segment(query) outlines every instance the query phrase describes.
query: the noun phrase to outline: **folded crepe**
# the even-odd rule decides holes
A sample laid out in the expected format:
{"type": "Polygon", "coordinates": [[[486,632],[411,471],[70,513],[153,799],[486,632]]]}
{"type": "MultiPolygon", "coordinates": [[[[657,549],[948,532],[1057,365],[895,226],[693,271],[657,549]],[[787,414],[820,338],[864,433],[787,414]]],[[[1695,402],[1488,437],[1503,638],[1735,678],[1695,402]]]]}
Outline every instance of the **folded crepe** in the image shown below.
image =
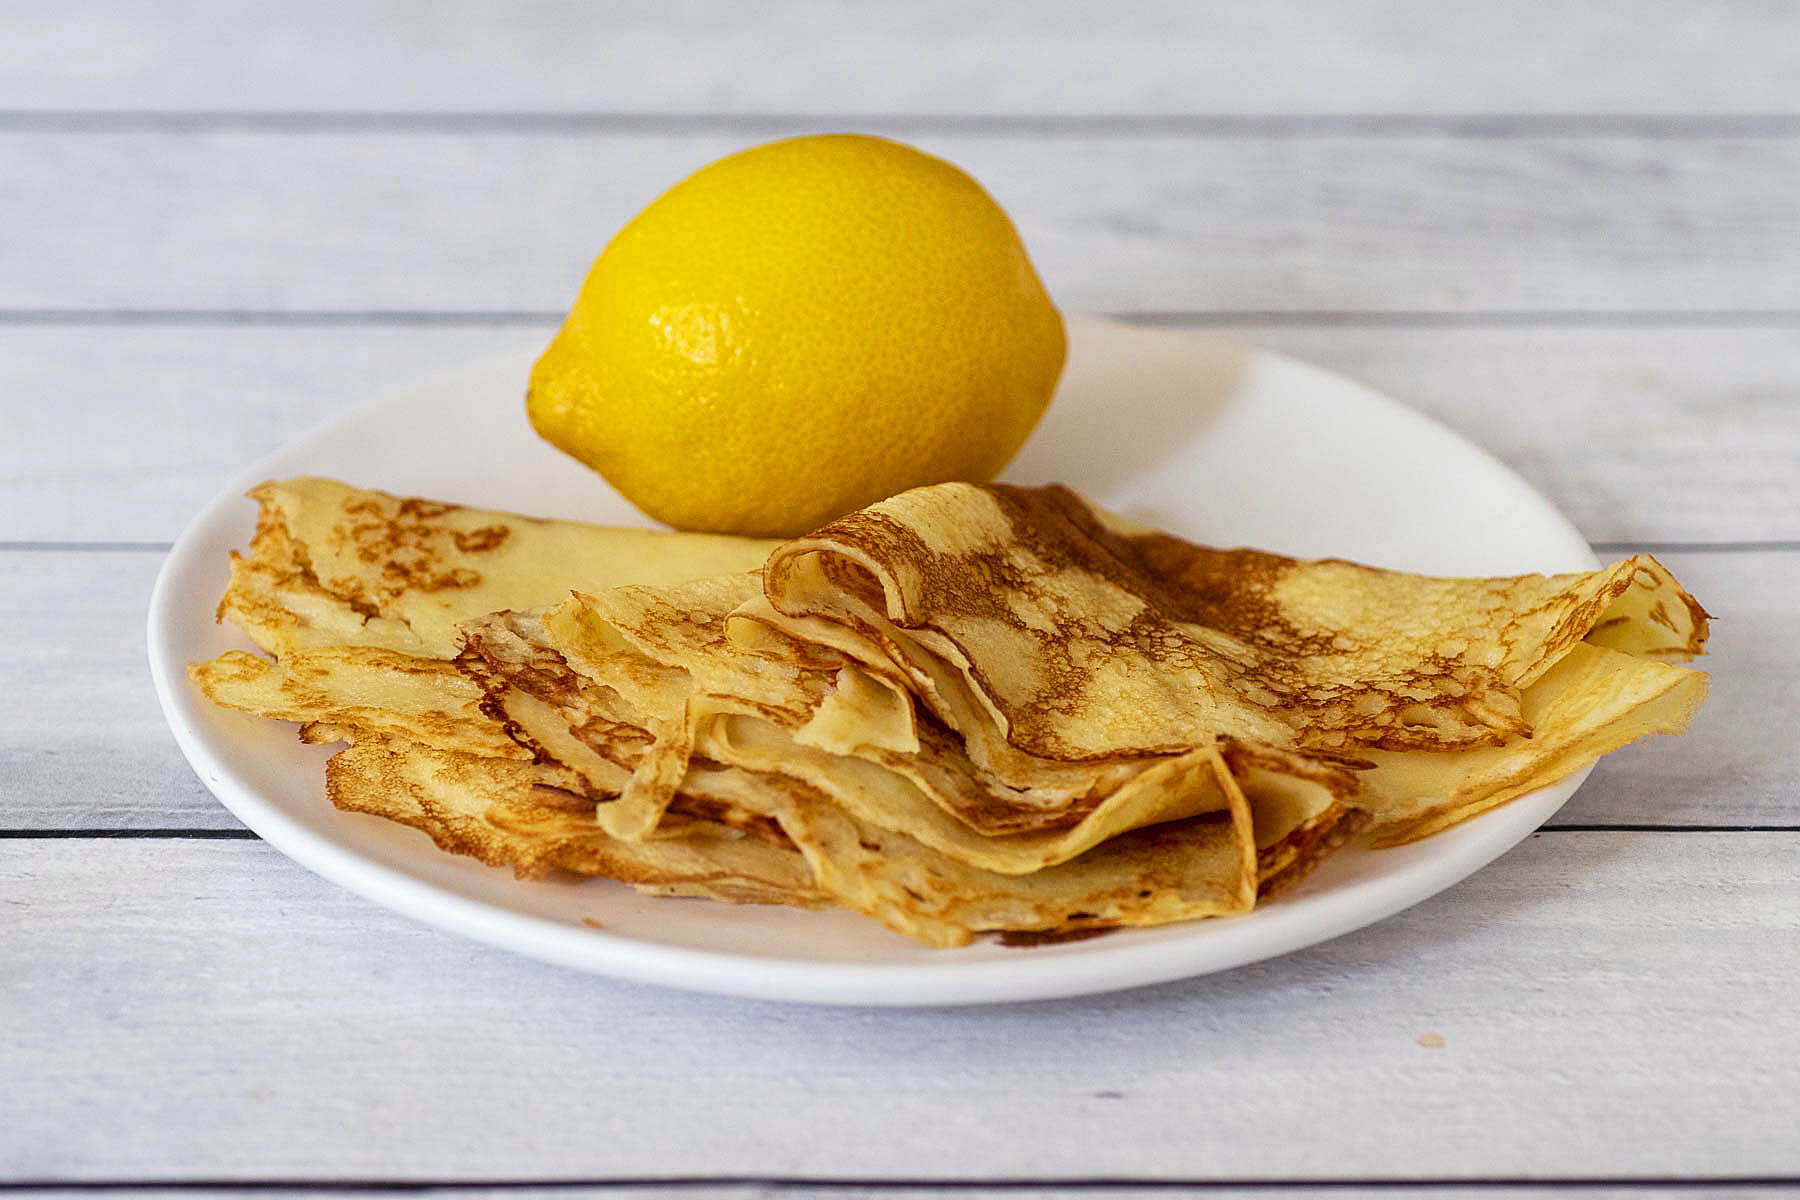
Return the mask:
{"type": "Polygon", "coordinates": [[[604,589],[623,584],[661,584],[758,567],[776,543],[722,536],[663,533],[539,519],[366,490],[328,479],[304,477],[261,485],[250,493],[260,511],[248,554],[231,553],[231,577],[217,611],[277,661],[235,651],[190,672],[215,703],[286,720],[327,720],[344,730],[416,739],[440,748],[518,758],[525,754],[481,708],[482,694],[450,664],[460,646],[459,622],[503,608],[528,608],[562,600],[573,586],[604,589]]]}
{"type": "Polygon", "coordinates": [[[1065,489],[945,484],[904,493],[783,545],[535,521],[305,480],[258,489],[263,520],[220,608],[277,661],[236,653],[192,671],[217,702],[301,723],[303,739],[352,741],[329,769],[333,802],[419,827],[447,849],[528,873],[552,869],[610,876],[648,890],[743,901],[846,906],[933,945],[959,945],[984,932],[1054,936],[1235,913],[1299,881],[1323,858],[1369,824],[1383,842],[1426,836],[1553,780],[1642,735],[1680,731],[1704,695],[1705,675],[1673,664],[1703,649],[1707,615],[1651,557],[1579,574],[1460,581],[1192,545],[1096,509],[1065,489]]]}
{"type": "Polygon", "coordinates": [[[444,848],[530,877],[551,870],[608,875],[652,892],[703,895],[725,900],[817,906],[826,903],[800,857],[772,821],[688,796],[654,843],[619,845],[595,824],[587,782],[550,764],[540,764],[485,710],[483,692],[449,661],[458,646],[457,623],[504,605],[531,607],[565,597],[572,582],[601,590],[620,583],[664,583],[757,565],[774,544],[737,538],[652,532],[537,519],[360,489],[325,478],[296,478],[253,489],[260,513],[248,554],[231,554],[231,578],[218,610],[273,659],[236,650],[190,668],[190,677],[211,700],[225,707],[299,723],[303,742],[353,744],[328,763],[327,795],[339,808],[382,816],[421,830],[444,848]]]}
{"type": "Polygon", "coordinates": [[[719,535],[674,533],[536,518],[366,490],[325,478],[303,477],[261,485],[249,493],[260,509],[248,556],[232,553],[232,579],[218,610],[271,654],[320,645],[374,645],[440,659],[453,658],[461,644],[455,628],[463,620],[499,610],[528,608],[561,600],[575,587],[596,590],[629,584],[663,585],[729,572],[757,569],[778,542],[719,535]]]}
{"type": "Polygon", "coordinates": [[[1132,755],[1179,753],[1214,736],[1280,748],[1322,762],[1362,768],[1354,801],[1391,841],[1433,830],[1568,773],[1638,736],[1683,729],[1705,693],[1705,675],[1670,665],[1704,650],[1707,614],[1656,559],[1642,555],[1588,573],[1485,579],[1431,578],[1335,561],[1308,562],[1252,550],[1215,550],[1142,528],[1088,504],[1067,489],[950,484],[906,492],[779,547],[764,567],[764,597],[742,615],[838,650],[866,669],[905,688],[960,737],[979,770],[1026,793],[1049,764],[1101,764],[1132,755]]]}

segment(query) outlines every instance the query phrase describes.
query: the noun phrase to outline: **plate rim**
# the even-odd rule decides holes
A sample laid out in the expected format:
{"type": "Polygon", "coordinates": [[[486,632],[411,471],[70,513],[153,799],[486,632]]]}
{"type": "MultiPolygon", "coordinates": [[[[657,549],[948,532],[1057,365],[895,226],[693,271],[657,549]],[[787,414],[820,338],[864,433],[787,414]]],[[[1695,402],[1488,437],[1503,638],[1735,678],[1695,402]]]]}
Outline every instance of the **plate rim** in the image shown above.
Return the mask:
{"type": "MultiPolygon", "coordinates": [[[[663,944],[493,905],[380,863],[298,822],[260,792],[200,730],[199,707],[176,649],[178,622],[190,597],[182,586],[184,575],[202,567],[196,549],[254,485],[280,472],[279,464],[406,398],[518,353],[505,351],[434,372],[379,392],[256,460],[213,495],[187,523],[159,566],[146,616],[147,650],[155,692],[174,739],[198,778],[224,807],[274,849],[336,885],[428,925],[546,962],[634,982],[750,999],[864,1007],[958,1006],[1058,999],[1172,982],[1284,955],[1381,921],[1460,882],[1520,843],[1566,803],[1592,770],[1592,765],[1474,819],[1485,836],[1463,838],[1444,853],[1339,886],[1316,907],[1299,898],[1258,910],[1256,922],[1206,921],[1204,938],[1113,945],[1074,955],[1047,954],[975,961],[915,963],[818,962],[663,944]]],[[[1244,352],[1352,389],[1387,415],[1453,440],[1487,463],[1561,526],[1572,556],[1600,565],[1589,544],[1555,505],[1494,455],[1437,420],[1370,385],[1278,351],[1231,341],[1244,352]]],[[[1136,332],[1192,340],[1194,331],[1146,327],[1092,317],[1071,316],[1070,338],[1136,332]]]]}

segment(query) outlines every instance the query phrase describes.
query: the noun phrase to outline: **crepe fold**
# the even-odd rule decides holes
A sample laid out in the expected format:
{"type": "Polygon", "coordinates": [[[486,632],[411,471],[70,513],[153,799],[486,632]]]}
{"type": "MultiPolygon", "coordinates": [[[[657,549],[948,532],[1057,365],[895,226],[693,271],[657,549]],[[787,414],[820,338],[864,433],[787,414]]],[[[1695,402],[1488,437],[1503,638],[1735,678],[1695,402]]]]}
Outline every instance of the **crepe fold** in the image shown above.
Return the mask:
{"type": "Polygon", "coordinates": [[[1432,578],[1335,561],[1302,561],[1254,550],[1214,550],[1132,524],[1086,503],[1068,489],[951,484],[904,493],[779,547],[765,567],[765,595],[747,614],[794,635],[813,637],[904,688],[961,737],[978,769],[1031,795],[1050,764],[1105,764],[1135,755],[1179,753],[1212,736],[1279,748],[1316,762],[1359,769],[1354,801],[1390,840],[1429,830],[1568,773],[1639,735],[1682,729],[1705,693],[1705,675],[1672,665],[1704,650],[1708,615],[1656,559],[1640,555],[1590,573],[1470,579],[1432,578]]]}
{"type": "Polygon", "coordinates": [[[1681,730],[1704,695],[1705,675],[1674,664],[1704,648],[1707,615],[1656,560],[1640,556],[1590,574],[1450,580],[1190,544],[1101,511],[1066,489],[945,484],[907,492],[781,545],[546,522],[300,480],[257,489],[263,517],[219,609],[274,659],[236,652],[192,671],[216,702],[301,724],[304,739],[352,742],[330,765],[328,794],[340,807],[389,817],[490,864],[608,876],[647,890],[739,901],[846,906],[931,945],[958,946],[985,932],[1048,937],[1238,913],[1291,885],[1366,826],[1385,842],[1428,835],[1553,780],[1640,736],[1681,730]]]}

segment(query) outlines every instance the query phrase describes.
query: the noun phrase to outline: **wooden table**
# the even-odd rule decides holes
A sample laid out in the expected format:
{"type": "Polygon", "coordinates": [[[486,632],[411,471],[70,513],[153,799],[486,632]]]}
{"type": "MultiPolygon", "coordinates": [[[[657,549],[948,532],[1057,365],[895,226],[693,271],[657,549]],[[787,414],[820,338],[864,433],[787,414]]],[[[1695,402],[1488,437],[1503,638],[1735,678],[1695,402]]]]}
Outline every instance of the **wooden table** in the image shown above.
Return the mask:
{"type": "Polygon", "coordinates": [[[0,1187],[177,1193],[203,1183],[359,1196],[416,1183],[549,1197],[858,1193],[1011,1195],[1078,1180],[1111,1196],[1169,1190],[1370,1196],[1552,1195],[1575,1181],[1637,1195],[1765,1193],[1800,1183],[1800,8],[1782,3],[1241,4],[774,5],[79,4],[43,1],[0,10],[0,942],[0,1187]],[[529,962],[420,927],[324,883],[249,835],[210,797],[177,753],[150,694],[142,629],[148,586],[172,537],[225,476],[345,406],[438,367],[548,336],[604,238],[664,185],[729,149],[792,132],[850,128],[899,136],[969,167],[1013,211],[1058,302],[1270,345],[1371,381],[1490,447],[1563,507],[1604,554],[1653,549],[1717,612],[1714,696],[1691,734],[1609,758],[1548,828],[1458,888],[1357,935],[1233,973],[1105,998],[977,1011],[816,1011],[624,986],[529,962]]]}

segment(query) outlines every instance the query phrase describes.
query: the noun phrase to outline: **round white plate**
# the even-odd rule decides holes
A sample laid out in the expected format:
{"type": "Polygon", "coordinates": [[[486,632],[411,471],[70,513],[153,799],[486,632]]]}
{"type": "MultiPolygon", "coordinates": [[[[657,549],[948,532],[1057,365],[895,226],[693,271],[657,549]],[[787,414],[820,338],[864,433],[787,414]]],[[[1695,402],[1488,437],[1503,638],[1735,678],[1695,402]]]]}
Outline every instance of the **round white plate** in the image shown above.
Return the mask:
{"type": "MultiPolygon", "coordinates": [[[[648,523],[602,481],[533,436],[521,398],[536,347],[442,376],[355,412],[254,466],[205,507],[176,544],[158,579],[149,614],[149,651],[157,690],[176,739],[202,780],[237,817],[268,842],[321,875],[414,918],[543,960],[632,980],[759,998],[868,1005],[962,1004],[1039,999],[1119,989],[1228,968],[1306,946],[1376,921],[1456,883],[1526,837],[1577,789],[1584,772],[1431,839],[1392,851],[1343,850],[1298,889],[1246,915],[1034,948],[925,949],[859,916],[648,898],[609,881],[529,882],[438,851],[422,835],[368,816],[335,812],[322,796],[322,766],[331,749],[299,746],[291,726],[212,708],[186,682],[184,665],[248,644],[212,616],[227,577],[227,551],[247,543],[255,508],[241,493],[266,478],[322,473],[370,487],[528,513],[618,524],[648,523]]],[[[1461,437],[1364,386],[1281,356],[1182,333],[1075,320],[1063,386],[1040,428],[1006,477],[1022,483],[1064,481],[1106,505],[1204,544],[1257,546],[1300,556],[1340,556],[1394,568],[1463,575],[1592,569],[1596,559],[1572,526],[1516,475],[1461,437]]]]}

